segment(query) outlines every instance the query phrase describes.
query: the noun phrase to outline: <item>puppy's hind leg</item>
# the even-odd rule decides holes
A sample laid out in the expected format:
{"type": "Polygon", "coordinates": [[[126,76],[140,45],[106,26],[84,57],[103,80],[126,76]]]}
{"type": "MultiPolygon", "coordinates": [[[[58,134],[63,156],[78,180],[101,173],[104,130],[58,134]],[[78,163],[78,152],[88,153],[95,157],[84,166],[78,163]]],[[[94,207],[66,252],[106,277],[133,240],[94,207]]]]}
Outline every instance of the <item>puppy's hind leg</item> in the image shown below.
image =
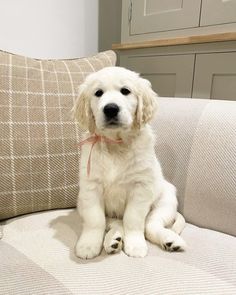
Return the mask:
{"type": "Polygon", "coordinates": [[[183,216],[178,212],[177,212],[175,220],[173,224],[170,228],[171,228],[171,230],[180,235],[183,230],[185,226],[185,220],[183,216]]]}
{"type": "Polygon", "coordinates": [[[148,216],[146,222],[146,226],[145,230],[146,238],[151,242],[160,246],[167,251],[184,251],[186,247],[185,241],[179,236],[184,226],[185,222],[183,216],[177,213],[177,200],[175,194],[175,187],[166,181],[165,186],[160,199],[154,206],[148,216]],[[170,227],[170,229],[165,227],[170,227]]]}
{"type": "Polygon", "coordinates": [[[107,218],[107,223],[106,230],[107,232],[104,239],[104,248],[107,254],[115,254],[121,251],[123,246],[123,243],[124,233],[122,220],[117,219],[113,218],[107,218]]]}

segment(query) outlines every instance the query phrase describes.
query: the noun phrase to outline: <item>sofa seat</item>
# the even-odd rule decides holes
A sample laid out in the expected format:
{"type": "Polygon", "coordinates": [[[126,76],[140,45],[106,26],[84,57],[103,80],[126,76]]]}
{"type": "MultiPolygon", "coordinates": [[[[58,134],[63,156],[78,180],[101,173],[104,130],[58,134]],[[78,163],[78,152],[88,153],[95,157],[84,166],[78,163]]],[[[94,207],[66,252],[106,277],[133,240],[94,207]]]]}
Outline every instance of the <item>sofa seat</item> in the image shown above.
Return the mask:
{"type": "Polygon", "coordinates": [[[101,255],[95,259],[89,260],[81,260],[74,255],[74,246],[80,232],[81,223],[75,209],[62,209],[30,214],[7,220],[3,227],[4,234],[0,244],[0,294],[110,294],[118,295],[124,294],[236,294],[236,260],[235,262],[236,239],[232,236],[211,230],[200,228],[191,224],[187,224],[182,234],[188,245],[187,251],[180,253],[171,253],[165,252],[155,245],[149,244],[149,252],[146,258],[132,258],[127,256],[122,252],[116,255],[108,255],[103,251],[101,255]]]}

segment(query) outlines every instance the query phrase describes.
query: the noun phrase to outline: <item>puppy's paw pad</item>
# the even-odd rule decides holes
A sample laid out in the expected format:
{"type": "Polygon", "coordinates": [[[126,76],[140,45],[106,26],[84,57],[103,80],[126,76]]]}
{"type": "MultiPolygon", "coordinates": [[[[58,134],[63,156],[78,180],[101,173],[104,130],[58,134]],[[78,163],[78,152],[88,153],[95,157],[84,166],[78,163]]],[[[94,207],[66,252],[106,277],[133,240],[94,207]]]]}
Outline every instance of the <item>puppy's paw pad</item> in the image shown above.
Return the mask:
{"type": "Polygon", "coordinates": [[[107,254],[115,254],[121,251],[123,246],[123,240],[121,234],[117,231],[115,232],[108,232],[105,237],[104,242],[104,248],[107,254]]]}
{"type": "Polygon", "coordinates": [[[111,245],[112,248],[117,249],[119,245],[119,243],[115,243],[111,245]]]}
{"type": "Polygon", "coordinates": [[[182,238],[180,237],[178,237],[178,239],[173,240],[165,242],[162,244],[162,248],[167,251],[172,252],[181,252],[185,250],[186,248],[186,244],[182,238]]]}

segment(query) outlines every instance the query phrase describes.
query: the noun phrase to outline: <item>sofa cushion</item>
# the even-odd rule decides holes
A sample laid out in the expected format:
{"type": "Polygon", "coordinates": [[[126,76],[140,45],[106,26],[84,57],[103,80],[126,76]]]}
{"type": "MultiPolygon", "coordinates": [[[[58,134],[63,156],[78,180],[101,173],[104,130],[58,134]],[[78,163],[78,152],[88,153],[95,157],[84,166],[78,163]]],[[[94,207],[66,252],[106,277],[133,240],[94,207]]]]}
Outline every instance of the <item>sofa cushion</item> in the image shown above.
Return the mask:
{"type": "Polygon", "coordinates": [[[75,206],[78,192],[78,163],[80,155],[76,143],[80,140],[81,132],[77,125],[73,120],[70,112],[77,95],[78,86],[88,74],[108,66],[115,65],[116,57],[113,51],[102,52],[92,57],[69,60],[37,60],[0,51],[0,164],[0,219],[11,217],[26,213],[55,208],[65,208],[75,206]]]}
{"type": "Polygon", "coordinates": [[[188,245],[187,252],[168,253],[162,250],[157,246],[149,243],[149,252],[146,258],[132,258],[127,256],[122,252],[116,255],[108,255],[103,252],[99,257],[91,260],[81,260],[74,255],[74,247],[80,231],[81,223],[75,209],[64,209],[32,214],[8,220],[4,226],[4,236],[0,243],[0,290],[4,290],[3,294],[27,294],[26,290],[31,290],[30,294],[115,294],[200,294],[236,294],[236,266],[235,259],[236,239],[229,235],[210,230],[204,229],[188,224],[182,234],[188,245]]]}
{"type": "Polygon", "coordinates": [[[155,149],[157,156],[160,160],[163,170],[165,176],[168,180],[176,185],[177,189],[179,204],[179,209],[189,222],[199,226],[221,231],[229,234],[236,235],[235,217],[236,213],[236,102],[202,99],[159,98],[159,111],[153,123],[153,129],[157,136],[155,149]]]}

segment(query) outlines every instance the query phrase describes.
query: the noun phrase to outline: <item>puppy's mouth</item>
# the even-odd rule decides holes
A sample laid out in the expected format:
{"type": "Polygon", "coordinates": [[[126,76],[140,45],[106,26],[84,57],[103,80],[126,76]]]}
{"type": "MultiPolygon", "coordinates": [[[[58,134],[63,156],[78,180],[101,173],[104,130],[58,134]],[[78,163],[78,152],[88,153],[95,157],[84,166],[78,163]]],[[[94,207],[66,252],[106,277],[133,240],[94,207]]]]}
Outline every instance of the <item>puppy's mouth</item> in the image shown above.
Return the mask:
{"type": "Polygon", "coordinates": [[[106,120],[105,124],[105,128],[118,128],[122,127],[122,124],[116,119],[113,119],[109,120],[108,121],[106,120]]]}

